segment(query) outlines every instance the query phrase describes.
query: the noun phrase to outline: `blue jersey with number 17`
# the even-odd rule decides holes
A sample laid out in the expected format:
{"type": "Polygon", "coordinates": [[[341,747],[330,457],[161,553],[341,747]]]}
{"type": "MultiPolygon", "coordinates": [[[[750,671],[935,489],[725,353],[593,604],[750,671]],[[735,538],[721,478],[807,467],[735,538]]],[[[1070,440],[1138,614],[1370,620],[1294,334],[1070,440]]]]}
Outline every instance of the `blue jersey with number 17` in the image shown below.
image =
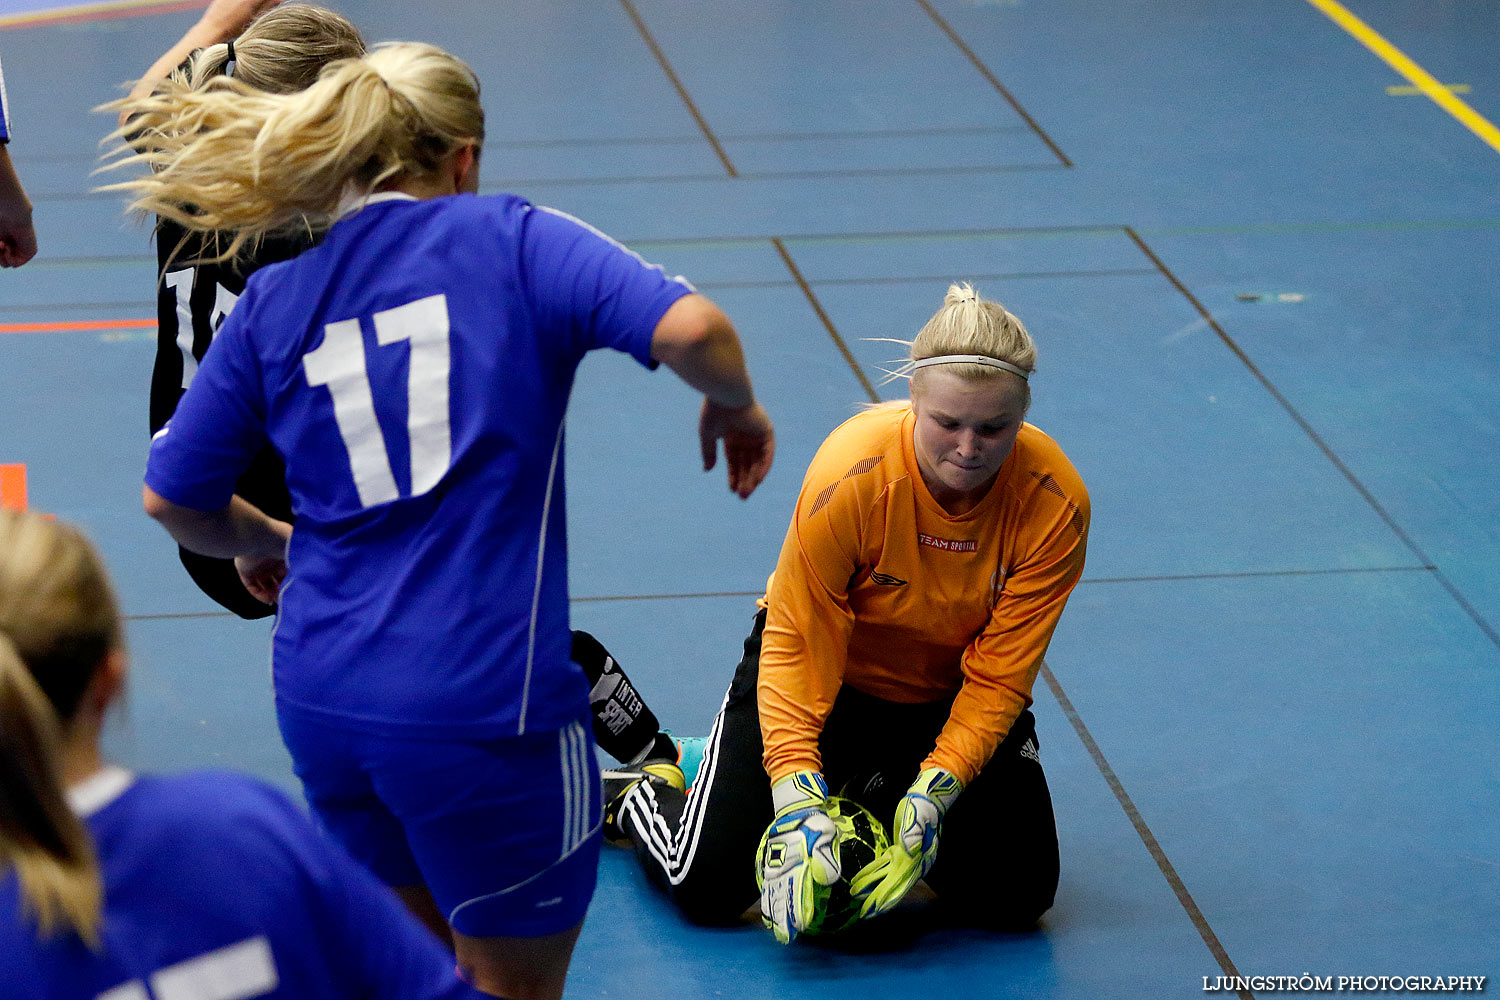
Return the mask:
{"type": "Polygon", "coordinates": [[[253,274],[168,426],[152,442],[145,483],[169,501],[202,511],[223,508],[255,451],[268,440],[284,458],[296,519],[272,650],[278,707],[377,733],[487,736],[555,729],[576,717],[587,696],[582,674],[569,658],[562,445],[564,412],[577,365],[589,349],[612,347],[651,367],[650,344],[657,322],[673,303],[693,290],[577,220],[515,197],[463,195],[419,201],[404,195],[378,195],[335,224],[320,247],[253,274]]]}

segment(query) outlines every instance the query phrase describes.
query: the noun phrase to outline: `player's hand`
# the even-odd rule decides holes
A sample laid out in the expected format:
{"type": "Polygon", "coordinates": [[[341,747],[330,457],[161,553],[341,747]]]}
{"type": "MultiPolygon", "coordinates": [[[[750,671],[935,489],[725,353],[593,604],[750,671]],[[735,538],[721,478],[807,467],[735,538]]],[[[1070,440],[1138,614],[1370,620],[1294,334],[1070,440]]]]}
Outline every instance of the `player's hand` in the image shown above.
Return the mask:
{"type": "Polygon", "coordinates": [[[266,558],[250,556],[235,557],[234,564],[242,582],[251,595],[263,603],[274,606],[278,603],[281,585],[288,571],[287,563],[278,557],[266,558]]]}
{"type": "Polygon", "coordinates": [[[4,145],[0,143],[0,267],[18,267],[30,260],[37,253],[37,242],[32,216],[32,207],[10,162],[8,152],[4,145]]]}
{"type": "Polygon", "coordinates": [[[942,819],[963,786],[954,775],[941,768],[932,767],[922,771],[898,804],[892,828],[892,845],[873,862],[856,874],[851,883],[851,892],[857,898],[864,898],[859,916],[866,917],[893,909],[918,880],[929,872],[936,858],[942,819]]]}
{"type": "Polygon", "coordinates": [[[781,779],[771,789],[777,816],[767,830],[760,862],[763,878],[761,905],[762,921],[784,945],[812,924],[818,907],[841,874],[835,849],[836,827],[825,810],[828,789],[820,773],[804,769],[781,779]]]}
{"type": "Polygon", "coordinates": [[[743,499],[748,497],[766,477],[772,464],[775,449],[774,430],[769,417],[759,403],[737,408],[724,407],[705,398],[700,415],[699,431],[704,471],[713,470],[717,460],[718,440],[723,439],[730,489],[743,499]]]}
{"type": "Polygon", "coordinates": [[[201,23],[213,32],[219,41],[224,41],[237,37],[249,24],[263,13],[279,5],[283,0],[212,0],[200,18],[201,23]]]}
{"type": "Polygon", "coordinates": [[[34,257],[37,251],[36,235],[31,220],[29,210],[24,217],[13,215],[0,208],[0,267],[19,267],[34,257]]]}

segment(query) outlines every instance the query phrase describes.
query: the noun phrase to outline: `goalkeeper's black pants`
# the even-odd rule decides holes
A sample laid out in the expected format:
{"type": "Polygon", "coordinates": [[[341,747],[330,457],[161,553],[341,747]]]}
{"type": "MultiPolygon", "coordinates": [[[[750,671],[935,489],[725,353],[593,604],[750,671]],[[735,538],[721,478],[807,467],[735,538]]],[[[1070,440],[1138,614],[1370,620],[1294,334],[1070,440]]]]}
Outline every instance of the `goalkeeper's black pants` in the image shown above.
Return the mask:
{"type": "MultiPolygon", "coordinates": [[[[692,921],[711,924],[734,923],[758,900],[756,849],[774,813],[764,766],[755,688],[765,612],[761,610],[744,645],[744,653],[710,733],[701,768],[689,795],[649,781],[638,784],[626,795],[618,818],[649,877],[664,889],[692,921]]],[[[959,922],[1002,930],[1028,930],[1053,903],[1059,875],[1058,843],[1050,795],[1037,752],[1034,717],[1025,710],[985,768],[960,795],[945,817],[936,863],[925,879],[946,912],[959,922]]],[[[819,741],[825,777],[832,792],[856,799],[888,823],[948,717],[952,701],[900,705],[845,687],[839,694],[819,741]]]]}

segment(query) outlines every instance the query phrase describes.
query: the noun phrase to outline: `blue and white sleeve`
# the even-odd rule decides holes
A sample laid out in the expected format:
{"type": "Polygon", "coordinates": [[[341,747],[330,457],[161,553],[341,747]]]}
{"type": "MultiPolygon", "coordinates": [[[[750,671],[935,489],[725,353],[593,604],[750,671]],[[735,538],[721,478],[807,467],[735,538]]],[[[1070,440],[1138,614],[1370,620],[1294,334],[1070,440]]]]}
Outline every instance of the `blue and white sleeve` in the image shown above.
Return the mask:
{"type": "Polygon", "coordinates": [[[655,368],[649,349],[656,325],[673,303],[696,290],[682,276],[671,276],[603,233],[566,213],[540,206],[530,206],[525,220],[521,245],[522,271],[538,317],[545,329],[562,331],[577,354],[603,346],[628,353],[643,365],[655,368]]]}
{"type": "Polygon", "coordinates": [[[0,143],[7,142],[9,138],[9,128],[10,116],[3,74],[3,64],[0,64],[0,143]]]}

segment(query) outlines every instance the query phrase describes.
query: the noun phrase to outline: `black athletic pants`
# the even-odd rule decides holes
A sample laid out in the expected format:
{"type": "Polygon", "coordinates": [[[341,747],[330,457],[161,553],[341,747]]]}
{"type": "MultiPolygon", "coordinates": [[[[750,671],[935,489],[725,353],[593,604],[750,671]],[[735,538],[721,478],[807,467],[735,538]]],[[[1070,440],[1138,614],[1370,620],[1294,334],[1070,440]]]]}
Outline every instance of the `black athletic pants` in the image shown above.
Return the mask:
{"type": "MultiPolygon", "coordinates": [[[[695,784],[688,795],[649,781],[638,784],[625,796],[619,819],[648,875],[666,891],[692,921],[714,924],[733,923],[757,900],[755,848],[774,814],[764,766],[755,688],[765,611],[759,612],[723,705],[715,720],[695,784]]],[[[1037,753],[1033,715],[1026,710],[981,773],[966,787],[945,817],[936,864],[925,880],[953,916],[962,922],[1003,930],[1028,930],[1052,904],[1059,874],[1058,844],[1050,796],[1037,753]]],[[[888,823],[949,715],[952,702],[897,704],[846,687],[840,692],[820,738],[823,772],[832,792],[855,798],[888,823]]]]}

